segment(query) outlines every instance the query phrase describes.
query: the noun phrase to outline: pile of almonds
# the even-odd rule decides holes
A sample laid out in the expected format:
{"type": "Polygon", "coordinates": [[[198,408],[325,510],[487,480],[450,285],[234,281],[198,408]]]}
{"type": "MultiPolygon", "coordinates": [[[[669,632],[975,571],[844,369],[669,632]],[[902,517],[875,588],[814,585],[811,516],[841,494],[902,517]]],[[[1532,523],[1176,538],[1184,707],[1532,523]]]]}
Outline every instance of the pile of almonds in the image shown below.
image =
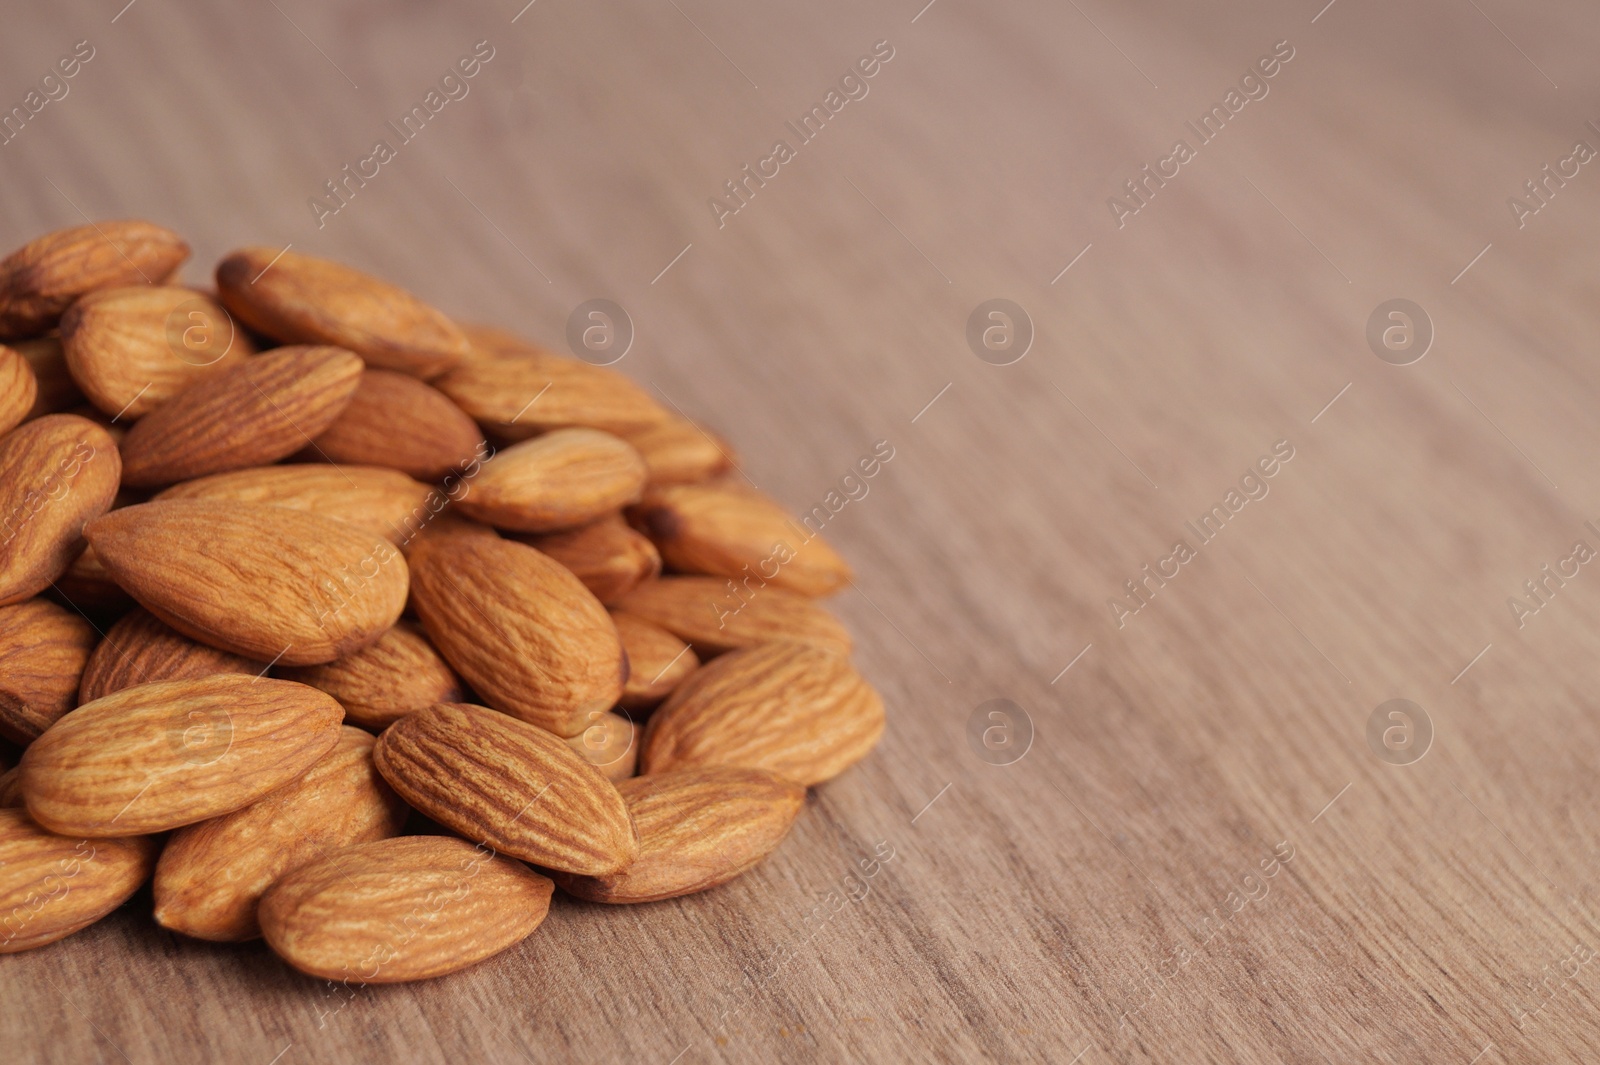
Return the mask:
{"type": "Polygon", "coordinates": [[[215,291],[185,287],[175,278],[190,249],[175,233],[146,222],[117,220],[41,236],[0,262],[0,738],[0,840],[0,953],[47,945],[102,918],[151,880],[155,921],[176,932],[218,942],[264,938],[294,968],[349,983],[408,981],[460,970],[529,936],[547,915],[556,885],[579,899],[616,904],[667,899],[725,884],[774,851],[803,807],[806,792],[866,756],[884,729],[883,701],[849,664],[850,635],[814,601],[849,583],[849,568],[822,540],[737,479],[729,446],[616,373],[494,329],[459,325],[406,292],[342,265],[276,249],[245,248],[218,264],[215,291]]]}

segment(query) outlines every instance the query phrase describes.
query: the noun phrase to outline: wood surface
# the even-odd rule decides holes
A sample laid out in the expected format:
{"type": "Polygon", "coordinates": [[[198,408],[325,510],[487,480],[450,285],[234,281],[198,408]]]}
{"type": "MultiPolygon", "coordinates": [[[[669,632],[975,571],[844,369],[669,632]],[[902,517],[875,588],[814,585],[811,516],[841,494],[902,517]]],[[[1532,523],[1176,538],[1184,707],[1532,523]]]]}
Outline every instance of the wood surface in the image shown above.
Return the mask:
{"type": "Polygon", "coordinates": [[[1429,2],[1274,0],[1218,4],[942,0],[812,4],[519,2],[205,4],[180,0],[6,3],[0,17],[0,104],[10,107],[79,39],[96,55],[0,154],[0,244],[83,220],[143,216],[181,230],[194,245],[193,282],[234,246],[265,243],[343,259],[404,284],[457,317],[510,326],[560,347],[571,309],[596,296],[625,306],[638,334],[620,368],[733,441],[751,480],[798,512],[818,504],[880,439],[895,456],[825,528],[858,573],[834,604],[858,639],[857,664],[886,696],[890,729],[868,761],[815,792],[784,848],[741,881],[698,897],[629,909],[561,902],[533,938],[478,968],[437,982],[346,991],[296,976],[259,945],[214,947],[157,930],[146,897],[63,943],[0,961],[3,1058],[20,1062],[731,1062],[892,1061],[1544,1063],[1600,1061],[1596,785],[1600,567],[1583,566],[1519,618],[1507,602],[1585,543],[1600,550],[1600,274],[1600,162],[1588,163],[1520,221],[1506,201],[1583,142],[1600,149],[1600,13],[1580,0],[1429,2]],[[480,39],[495,50],[476,78],[322,227],[307,204],[480,39]],[[894,57],[722,227],[708,203],[881,40],[894,57]],[[1282,40],[1295,56],[1121,227],[1108,203],[1282,40]],[[1024,358],[1002,367],[978,359],[965,338],[973,308],[999,296],[1023,306],[1036,334],[1024,358]],[[1382,362],[1364,335],[1375,307],[1399,296],[1425,309],[1436,335],[1420,362],[1382,362]],[[1367,742],[1368,718],[1394,697],[1422,707],[1434,736],[1420,760],[1390,765],[1367,742]],[[1294,453],[1209,543],[1187,530],[1282,440],[1294,453]],[[1195,554],[1131,617],[1107,606],[1182,538],[1195,554]],[[991,699],[1022,708],[982,745],[991,699]],[[846,881],[880,843],[894,853],[868,881],[846,881]]]}

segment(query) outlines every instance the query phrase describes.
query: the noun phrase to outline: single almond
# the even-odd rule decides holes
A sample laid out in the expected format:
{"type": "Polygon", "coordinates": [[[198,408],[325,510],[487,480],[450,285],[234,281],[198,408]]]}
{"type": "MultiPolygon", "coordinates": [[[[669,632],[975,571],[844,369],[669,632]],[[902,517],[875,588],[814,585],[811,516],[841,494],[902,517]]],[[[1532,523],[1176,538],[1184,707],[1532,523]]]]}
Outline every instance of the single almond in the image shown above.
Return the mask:
{"type": "Polygon", "coordinates": [[[76,706],[78,685],[97,638],[95,629],[82,615],[37,597],[0,608],[0,736],[19,744],[30,743],[56,720],[76,706]]]}
{"type": "Polygon", "coordinates": [[[559,429],[509,447],[489,459],[456,504],[464,515],[501,529],[525,532],[546,532],[589,523],[639,499],[645,483],[645,467],[637,452],[621,438],[590,428],[559,429]]]}
{"type": "Polygon", "coordinates": [[[713,888],[734,879],[767,857],[783,839],[805,804],[806,788],[774,773],[752,768],[706,767],[633,778],[618,785],[640,834],[640,857],[624,870],[604,876],[579,876],[558,872],[553,877],[565,891],[589,901],[605,903],[641,903],[673,898],[713,888]]]}
{"type": "Polygon", "coordinates": [[[154,877],[155,920],[162,926],[198,938],[217,941],[244,941],[261,935],[256,908],[268,888],[283,875],[340,848],[397,835],[408,810],[377,773],[372,761],[373,737],[358,728],[341,727],[335,745],[300,776],[242,809],[175,831],[163,850],[154,877]]]}
{"type": "Polygon", "coordinates": [[[37,383],[36,399],[25,420],[30,420],[46,414],[66,412],[85,401],[67,367],[59,336],[52,336],[27,340],[12,341],[9,346],[23,356],[30,366],[37,383]]]}
{"type": "Polygon", "coordinates": [[[460,329],[443,314],[402,289],[347,266],[291,251],[256,247],[236,251],[222,260],[215,273],[222,302],[249,327],[286,343],[331,344],[356,352],[369,365],[431,379],[461,362],[467,356],[468,344],[460,329]]]}
{"type": "Polygon", "coordinates": [[[264,896],[258,917],[270,947],[291,966],[309,975],[347,984],[395,983],[435,977],[461,970],[515,945],[535,931],[547,915],[554,887],[553,881],[484,848],[446,836],[406,836],[351,846],[329,854],[284,876],[264,896]]]}
{"type": "Polygon", "coordinates": [[[164,831],[238,810],[302,774],[335,744],[343,709],[324,692],[287,681],[224,674],[197,679],[158,682],[125,689],[80,707],[58,721],[26,749],[22,759],[22,788],[29,812],[42,826],[59,833],[114,837],[164,831]]]}
{"type": "Polygon", "coordinates": [[[480,461],[489,454],[485,439],[474,421],[443,393],[412,376],[385,370],[367,369],[347,408],[314,440],[311,453],[334,463],[390,467],[423,481],[437,482],[476,459],[480,461]]]}
{"type": "Polygon", "coordinates": [[[630,527],[618,514],[611,514],[580,527],[555,533],[527,535],[516,537],[564,565],[604,604],[609,605],[617,601],[638,584],[659,574],[661,567],[661,556],[649,539],[630,527]]]}
{"type": "Polygon", "coordinates": [[[566,740],[567,744],[614,783],[633,777],[636,771],[640,737],[642,732],[639,726],[621,713],[612,712],[597,716],[594,722],[579,735],[566,740]]]}
{"type": "Polygon", "coordinates": [[[691,644],[697,653],[708,658],[728,651],[763,643],[787,641],[807,644],[847,657],[852,649],[852,639],[842,624],[812,599],[777,587],[736,584],[722,577],[672,576],[642,583],[615,603],[615,609],[651,621],[691,644]]]}
{"type": "Polygon", "coordinates": [[[379,771],[406,802],[431,819],[473,841],[481,841],[503,853],[544,867],[592,875],[614,872],[628,865],[638,855],[638,838],[617,787],[561,739],[540,728],[486,708],[464,704],[440,704],[402,718],[380,734],[373,756],[379,771]]]}
{"type": "Polygon", "coordinates": [[[37,379],[30,363],[21,353],[9,347],[0,345],[0,435],[4,435],[27,418],[34,408],[38,399],[39,388],[37,379]]]}
{"type": "Polygon", "coordinates": [[[402,546],[449,502],[443,494],[397,470],[370,466],[333,466],[311,463],[275,466],[259,466],[219,473],[172,485],[155,495],[158,500],[219,500],[282,507],[330,518],[359,529],[364,533],[402,546]]]}
{"type": "Polygon", "coordinates": [[[83,548],[83,527],[87,521],[106,512],[115,495],[122,468],[118,451],[110,436],[97,424],[75,415],[52,414],[27,422],[0,439],[0,605],[17,602],[48,588],[66,569],[83,548]]]}
{"type": "Polygon", "coordinates": [[[678,416],[671,417],[646,427],[630,430],[621,435],[639,452],[645,463],[650,487],[698,483],[710,480],[736,467],[737,459],[730,444],[694,422],[678,416]]]}
{"type": "Polygon", "coordinates": [[[149,488],[232,469],[268,464],[293,453],[328,426],[344,409],[360,380],[361,361],[348,350],[330,347],[284,347],[244,361],[215,374],[204,388],[181,392],[136,422],[123,441],[124,484],[149,488]]]}
{"type": "Polygon", "coordinates": [[[123,508],[97,518],[84,530],[107,569],[152,614],[188,637],[250,658],[296,666],[329,661],[371,644],[393,625],[404,609],[409,585],[406,561],[392,543],[335,520],[281,507],[200,499],[171,499],[123,508]]]}
{"type": "Polygon", "coordinates": [[[415,625],[402,620],[367,648],[329,663],[297,667],[279,667],[278,676],[314,686],[332,695],[345,708],[346,722],[379,732],[404,715],[437,703],[461,701],[464,695],[460,681],[434,647],[415,625]]]}
{"type": "Polygon", "coordinates": [[[455,536],[423,541],[411,550],[412,605],[433,644],[462,678],[492,707],[565,737],[578,734],[591,723],[591,715],[614,707],[627,677],[627,663],[613,622],[597,599],[563,566],[522,543],[477,536],[455,536]]]}
{"type": "Polygon", "coordinates": [[[76,298],[94,290],[142,283],[151,285],[162,280],[189,256],[189,246],[172,231],[148,222],[130,220],[99,222],[57,231],[35,239],[0,261],[0,339],[23,338],[47,332],[76,298]]]}
{"type": "Polygon", "coordinates": [[[109,628],[88,657],[76,694],[78,703],[88,703],[129,687],[160,681],[190,679],[228,673],[258,676],[265,672],[266,664],[190,640],[142,608],[135,608],[109,628]]]}
{"type": "Polygon", "coordinates": [[[0,807],[0,915],[0,954],[28,950],[59,940],[99,920],[131,897],[151,874],[159,845],[147,835],[115,839],[83,838],[76,835],[58,835],[39,826],[21,809],[0,807]]]}
{"type": "Polygon", "coordinates": [[[630,664],[630,675],[618,704],[627,710],[648,710],[658,704],[700,666],[700,660],[685,642],[660,626],[629,613],[614,611],[612,616],[630,664]]]}
{"type": "Polygon", "coordinates": [[[726,765],[768,769],[806,786],[829,780],[865,756],[876,743],[886,724],[882,699],[843,658],[803,644],[776,643],[730,652],[697,669],[651,717],[645,736],[640,772],[650,774],[697,766],[726,765]]]}

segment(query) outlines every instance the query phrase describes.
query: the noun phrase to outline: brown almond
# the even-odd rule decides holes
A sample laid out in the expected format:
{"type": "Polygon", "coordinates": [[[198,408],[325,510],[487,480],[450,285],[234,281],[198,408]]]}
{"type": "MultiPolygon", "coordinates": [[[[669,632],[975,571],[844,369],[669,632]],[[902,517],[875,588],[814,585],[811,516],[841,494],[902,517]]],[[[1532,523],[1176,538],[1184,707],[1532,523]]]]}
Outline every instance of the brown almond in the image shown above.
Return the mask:
{"type": "Polygon", "coordinates": [[[346,722],[379,732],[406,714],[442,702],[458,702],[464,697],[460,681],[434,647],[415,625],[402,620],[367,648],[332,662],[313,666],[278,668],[279,676],[315,687],[332,695],[345,708],[346,722]]]}
{"type": "Polygon", "coordinates": [[[805,804],[806,788],[773,773],[752,768],[708,767],[634,778],[618,785],[641,836],[640,857],[623,871],[598,877],[554,873],[555,882],[569,893],[589,901],[605,903],[643,903],[677,897],[713,888],[734,879],[766,858],[781,842],[805,804]]]}
{"type": "MultiPolygon", "coordinates": [[[[408,558],[423,544],[461,538],[495,541],[502,539],[497,531],[490,527],[464,517],[447,507],[443,507],[415,526],[414,534],[399,544],[408,558]]],[[[436,494],[430,497],[430,505],[441,500],[448,501],[448,485],[445,495],[436,494]]]]}
{"type": "Polygon", "coordinates": [[[27,421],[47,414],[67,411],[85,401],[68,369],[59,336],[13,341],[9,345],[27,361],[36,381],[36,397],[27,417],[27,421]]]}
{"type": "Polygon", "coordinates": [[[482,841],[502,853],[546,867],[594,876],[615,871],[627,866],[638,855],[638,839],[617,787],[561,739],[540,728],[486,708],[464,704],[440,704],[398,720],[380,735],[373,756],[379,771],[406,802],[426,816],[471,840],[482,841]]]}
{"type": "Polygon", "coordinates": [[[343,709],[324,692],[287,681],[224,674],[197,679],[159,682],[128,688],[82,706],[62,718],[29,746],[22,757],[22,789],[30,814],[44,827],[60,833],[115,837],[165,831],[240,809],[305,772],[335,744],[343,709]]]}
{"type": "Polygon", "coordinates": [[[631,710],[647,710],[657,705],[700,666],[700,660],[685,642],[660,626],[629,613],[614,611],[612,615],[630,665],[630,675],[619,702],[622,707],[631,710]]]}
{"type": "Polygon", "coordinates": [[[808,644],[847,657],[852,649],[852,639],[843,625],[812,599],[780,588],[737,585],[722,577],[672,576],[642,583],[615,604],[615,609],[651,621],[691,644],[700,655],[708,658],[727,651],[763,643],[786,641],[808,644]]]}
{"type": "Polygon", "coordinates": [[[590,428],[559,429],[508,447],[486,461],[456,505],[466,516],[502,529],[525,532],[544,532],[565,529],[591,522],[639,499],[645,483],[645,467],[636,450],[618,437],[590,428]]]}
{"type": "Polygon", "coordinates": [[[0,608],[0,737],[26,745],[77,704],[78,683],[97,638],[94,627],[79,614],[42,599],[32,599],[0,608]]]}
{"type": "Polygon", "coordinates": [[[0,345],[0,435],[4,435],[28,417],[35,407],[39,392],[38,382],[30,363],[22,354],[11,348],[0,345]]]}
{"type": "Polygon", "coordinates": [[[627,677],[627,665],[615,627],[601,603],[564,567],[525,544],[476,536],[455,536],[420,542],[411,553],[413,607],[434,646],[480,697],[496,709],[566,737],[578,734],[591,723],[594,714],[614,707],[627,677]]]}
{"type": "Polygon", "coordinates": [[[158,848],[155,839],[143,836],[115,839],[87,839],[74,835],[57,835],[37,825],[23,809],[0,808],[0,915],[0,954],[28,950],[59,940],[99,920],[131,897],[151,874],[158,848]]]}
{"type": "Polygon", "coordinates": [[[224,500],[289,508],[341,522],[401,546],[446,505],[447,499],[439,492],[397,470],[370,466],[333,466],[311,463],[276,466],[258,466],[205,476],[173,485],[157,493],[156,500],[224,500]]]}
{"type": "Polygon", "coordinates": [[[312,453],[335,463],[390,467],[423,481],[434,482],[488,454],[487,443],[474,421],[443,393],[416,378],[392,371],[367,369],[347,408],[315,439],[312,453]]]}
{"type": "Polygon", "coordinates": [[[158,681],[192,679],[227,673],[258,676],[265,672],[266,664],[193,641],[179,633],[142,608],[135,608],[110,627],[89,656],[76,694],[78,703],[88,703],[129,687],[158,681]]]}
{"type": "Polygon", "coordinates": [[[17,602],[45,589],[64,572],[83,547],[83,527],[87,521],[105,512],[114,498],[122,468],[118,451],[110,436],[94,422],[72,415],[50,414],[26,423],[0,439],[0,605],[17,602]]]}
{"type": "Polygon", "coordinates": [[[369,645],[391,627],[404,609],[409,583],[406,561],[391,543],[334,520],[281,507],[210,500],[173,499],[122,508],[92,521],[85,531],[107,569],[147,610],[186,636],[236,654],[289,666],[331,661],[369,645]]]}
{"type": "Polygon", "coordinates": [[[234,252],[220,262],[215,275],[223,304],[249,327],[290,344],[329,344],[353,350],[369,365],[431,379],[461,362],[467,356],[468,344],[460,329],[440,312],[405,291],[348,266],[286,250],[255,247],[234,252]]]}
{"type": "Polygon", "coordinates": [[[46,594],[55,595],[75,609],[98,618],[111,618],[119,616],[136,605],[134,601],[111,577],[101,564],[98,555],[87,545],[46,594]]]}
{"type": "Polygon", "coordinates": [[[274,951],[292,966],[309,975],[350,984],[393,983],[436,977],[461,970],[515,945],[536,930],[547,914],[554,886],[550,879],[465,841],[446,836],[408,836],[361,844],[335,851],[284,876],[263,897],[259,915],[263,934],[274,951]]]}
{"type": "Polygon", "coordinates": [[[807,786],[827,781],[865,756],[876,743],[885,725],[883,701],[845,659],[802,644],[777,643],[731,652],[699,668],[653,715],[646,730],[640,770],[644,775],[697,766],[724,765],[764,768],[807,786]]]}
{"type": "Polygon", "coordinates": [[[645,462],[651,487],[698,483],[710,480],[736,467],[737,457],[728,443],[694,422],[678,416],[671,416],[656,424],[624,433],[624,438],[638,451],[645,462]]]}
{"type": "Polygon", "coordinates": [[[330,347],[284,347],[244,361],[213,375],[205,388],[181,392],[139,420],[123,440],[124,484],[149,488],[232,469],[268,464],[294,453],[327,427],[343,410],[359,382],[362,362],[348,350],[330,347]]]}
{"type": "Polygon", "coordinates": [[[406,807],[377,773],[372,761],[373,737],[357,728],[341,727],[336,744],[302,775],[241,810],[177,830],[165,845],[154,874],[154,919],[165,928],[214,942],[247,940],[261,935],[256,911],[262,896],[279,877],[340,848],[395,836],[406,819],[406,807]]]}
{"type": "Polygon", "coordinates": [[[641,728],[623,714],[613,712],[601,715],[581,734],[566,740],[567,744],[588,762],[603,773],[613,783],[630,778],[636,773],[641,728]]]}
{"type": "Polygon", "coordinates": [[[661,570],[661,558],[653,543],[628,525],[618,514],[611,514],[577,528],[554,533],[527,535],[518,538],[559,562],[568,569],[604,604],[611,605],[641,582],[656,576],[661,570]]]}
{"type": "Polygon", "coordinates": [[[129,220],[100,222],[61,230],[37,238],[0,261],[0,339],[23,338],[47,332],[76,298],[93,290],[144,283],[158,284],[189,256],[189,246],[172,231],[148,222],[129,220]]]}
{"type": "Polygon", "coordinates": [[[13,767],[0,774],[0,808],[25,808],[25,803],[21,791],[21,778],[20,767],[13,767]]]}

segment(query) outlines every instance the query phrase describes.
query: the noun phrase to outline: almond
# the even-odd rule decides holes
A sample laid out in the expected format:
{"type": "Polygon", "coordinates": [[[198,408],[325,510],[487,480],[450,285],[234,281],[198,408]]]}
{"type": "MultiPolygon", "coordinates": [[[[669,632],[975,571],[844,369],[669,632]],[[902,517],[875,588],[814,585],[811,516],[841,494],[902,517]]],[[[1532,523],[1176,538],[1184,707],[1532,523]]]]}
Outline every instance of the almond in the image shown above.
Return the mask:
{"type": "Polygon", "coordinates": [[[604,604],[612,604],[641,582],[660,574],[661,557],[649,539],[627,525],[620,515],[612,514],[572,530],[518,538],[564,565],[604,604]]]}
{"type": "Polygon", "coordinates": [[[0,737],[22,745],[31,742],[57,719],[77,705],[78,683],[97,638],[94,627],[82,616],[46,600],[32,599],[0,608],[0,737]]]}
{"type": "Polygon", "coordinates": [[[615,436],[593,429],[573,428],[556,430],[506,448],[484,463],[469,490],[457,500],[457,506],[465,515],[498,528],[526,532],[546,532],[586,524],[639,499],[645,482],[645,465],[633,448],[615,436]]]}
{"type": "Polygon", "coordinates": [[[885,725],[883,701],[843,658],[802,644],[777,643],[731,652],[701,667],[652,715],[645,735],[640,772],[648,775],[683,768],[718,765],[764,768],[807,786],[829,780],[865,756],[876,743],[885,725]]]}
{"type": "Polygon", "coordinates": [[[795,523],[775,502],[753,490],[730,485],[684,485],[650,490],[641,504],[630,511],[629,518],[656,543],[665,563],[674,569],[779,587],[812,597],[831,595],[851,580],[851,571],[842,558],[817,535],[795,523]]]}
{"type": "Polygon", "coordinates": [[[308,975],[349,983],[395,983],[445,975],[473,965],[527,938],[546,918],[554,886],[549,879],[462,840],[441,836],[409,836],[361,844],[334,852],[288,874],[269,890],[260,905],[260,924],[269,946],[292,966],[308,975]]]}
{"type": "Polygon", "coordinates": [[[277,669],[280,676],[316,687],[332,695],[345,709],[347,722],[379,732],[403,715],[442,702],[458,702],[464,697],[460,681],[428,640],[415,626],[402,620],[366,649],[326,664],[277,669]]]}
{"type": "Polygon", "coordinates": [[[684,642],[670,632],[651,622],[624,612],[613,612],[613,619],[630,664],[630,675],[619,702],[622,707],[631,710],[648,710],[662,701],[701,664],[698,657],[684,642]]]}
{"type": "Polygon", "coordinates": [[[56,580],[52,589],[45,593],[55,595],[75,609],[97,617],[117,617],[136,605],[134,601],[111,577],[92,548],[86,546],[63,575],[56,580]]]}
{"type": "Polygon", "coordinates": [[[38,826],[22,809],[0,808],[0,915],[0,954],[32,949],[65,937],[97,921],[127,900],[149,877],[156,858],[157,844],[152,838],[86,839],[73,835],[58,835],[38,826]]]}
{"type": "Polygon", "coordinates": [[[218,472],[274,462],[298,450],[329,425],[345,407],[360,380],[361,362],[352,352],[334,347],[285,347],[254,357],[213,375],[206,388],[183,391],[138,421],[123,440],[123,483],[134,486],[156,486],[218,472]]]}
{"type": "Polygon", "coordinates": [[[210,500],[173,499],[122,508],[93,521],[85,531],[107,569],[147,610],[183,634],[227,651],[264,661],[300,666],[329,661],[368,646],[392,626],[404,608],[409,584],[406,562],[391,543],[334,520],[280,507],[210,500]]]}
{"type": "Polygon", "coordinates": [[[223,500],[276,506],[306,512],[354,526],[370,537],[380,537],[402,546],[448,502],[442,494],[397,470],[368,466],[334,466],[312,463],[294,465],[250,467],[202,477],[171,486],[158,493],[155,499],[223,500]]]}
{"type": "Polygon", "coordinates": [[[285,681],[226,674],[197,679],[158,682],[131,687],[84,705],[59,720],[23,752],[22,789],[30,814],[43,826],[59,833],[114,837],[163,831],[238,810],[303,773],[336,743],[342,710],[332,698],[314,688],[285,681]]]}
{"type": "Polygon", "coordinates": [[[620,872],[597,878],[555,873],[556,883],[569,893],[596,903],[644,903],[682,896],[719,886],[746,872],[776,849],[805,805],[806,788],[773,773],[751,768],[709,767],[635,778],[618,784],[641,836],[639,860],[620,872]]]}
{"type": "Polygon", "coordinates": [[[581,734],[566,740],[567,744],[614,783],[635,776],[641,730],[637,725],[620,713],[607,713],[600,716],[581,734]]]}
{"type": "MultiPolygon", "coordinates": [[[[427,520],[416,527],[414,535],[400,544],[408,558],[423,544],[455,539],[473,539],[498,541],[502,538],[493,528],[463,517],[451,509],[442,507],[427,520]]],[[[447,495],[436,493],[430,497],[430,504],[447,500],[447,495]]]]}
{"type": "Polygon", "coordinates": [[[246,807],[214,819],[177,830],[168,841],[157,864],[154,883],[155,920],[164,927],[202,939],[222,941],[248,940],[261,935],[256,910],[262,896],[279,877],[340,848],[394,836],[405,821],[407,809],[378,775],[372,763],[373,736],[349,726],[340,728],[336,744],[302,775],[246,807]]]}
{"type": "Polygon", "coordinates": [[[484,437],[472,419],[441,392],[416,378],[388,370],[365,370],[348,406],[314,441],[314,452],[335,463],[390,467],[423,481],[434,482],[488,453],[484,437]]]}
{"type": "Polygon", "coordinates": [[[648,427],[628,431],[622,435],[638,451],[645,462],[651,487],[698,483],[710,480],[737,466],[737,458],[729,444],[694,422],[678,416],[672,416],[648,427]]]}
{"type": "Polygon", "coordinates": [[[344,265],[286,250],[256,247],[234,252],[221,261],[215,274],[223,303],[248,326],[286,343],[337,345],[355,352],[370,366],[395,370],[423,378],[434,377],[464,360],[469,344],[459,328],[444,315],[403,290],[344,265]]]}
{"type": "Polygon", "coordinates": [[[727,651],[762,643],[788,641],[808,644],[847,657],[853,645],[849,633],[839,621],[808,597],[774,587],[747,587],[714,577],[674,576],[643,583],[616,602],[615,609],[648,620],[690,643],[701,656],[710,657],[727,651]]]}
{"type": "Polygon", "coordinates": [[[412,550],[412,604],[433,644],[460,675],[490,706],[564,736],[577,735],[591,722],[593,712],[604,712],[616,704],[628,672],[615,625],[595,597],[564,567],[524,544],[478,536],[454,536],[421,542],[412,550]]]}
{"type": "Polygon", "coordinates": [[[21,775],[19,767],[13,767],[0,774],[0,808],[12,808],[21,809],[25,807],[25,802],[22,796],[20,782],[21,775]]]}
{"type": "Polygon", "coordinates": [[[24,424],[0,439],[0,605],[17,602],[43,590],[59,577],[83,548],[83,527],[88,520],[107,511],[116,493],[121,466],[117,448],[106,431],[89,420],[72,415],[48,415],[24,424]]]}
{"type": "Polygon", "coordinates": [[[469,839],[483,842],[500,852],[549,868],[592,875],[614,872],[629,864],[638,854],[638,838],[616,787],[561,739],[544,730],[486,708],[464,704],[441,704],[399,719],[379,736],[373,757],[380,772],[405,801],[426,816],[469,839]]]}
{"type": "Polygon", "coordinates": [[[9,345],[27,361],[36,380],[36,398],[26,418],[31,419],[46,414],[66,411],[83,402],[84,398],[68,370],[60,338],[51,337],[14,341],[9,345]]]}
{"type": "Polygon", "coordinates": [[[39,391],[38,382],[30,363],[22,354],[11,348],[0,345],[0,435],[4,435],[27,418],[37,402],[39,391]]]}
{"type": "Polygon", "coordinates": [[[76,298],[92,290],[161,281],[189,256],[189,246],[173,232],[145,221],[104,221],[57,231],[33,240],[0,261],[0,339],[23,338],[47,332],[76,298]]]}
{"type": "Polygon", "coordinates": [[[88,703],[129,687],[159,681],[193,679],[220,674],[242,674],[254,677],[265,672],[266,664],[192,641],[174,630],[144,609],[135,608],[109,628],[88,657],[76,694],[78,703],[88,703]]]}

